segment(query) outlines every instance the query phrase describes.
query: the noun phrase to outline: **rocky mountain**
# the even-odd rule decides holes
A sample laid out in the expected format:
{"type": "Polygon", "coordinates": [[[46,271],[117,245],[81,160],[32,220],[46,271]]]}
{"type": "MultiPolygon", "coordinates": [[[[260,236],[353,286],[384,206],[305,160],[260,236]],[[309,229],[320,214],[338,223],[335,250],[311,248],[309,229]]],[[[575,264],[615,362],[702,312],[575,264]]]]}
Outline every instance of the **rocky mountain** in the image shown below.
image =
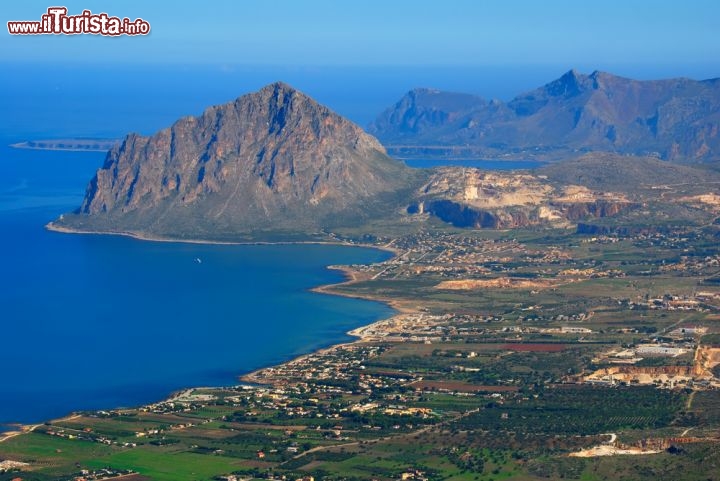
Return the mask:
{"type": "Polygon", "coordinates": [[[684,78],[652,81],[637,81],[598,71],[586,76],[572,69],[558,79],[530,92],[520,95],[509,102],[485,101],[474,96],[430,90],[413,90],[384,112],[369,126],[368,131],[378,137],[392,154],[403,156],[464,156],[557,159],[572,157],[587,151],[605,151],[631,155],[648,156],[679,162],[712,162],[720,160],[720,79],[697,81],[684,78]]]}
{"type": "Polygon", "coordinates": [[[427,182],[416,192],[415,201],[408,208],[408,213],[415,215],[427,214],[438,218],[457,227],[504,229],[536,225],[569,226],[582,219],[594,219],[614,216],[622,212],[637,208],[639,204],[623,193],[606,191],[602,189],[591,189],[582,185],[569,183],[557,185],[545,175],[518,172],[488,171],[472,168],[441,168],[435,170],[427,182]]]}
{"type": "Polygon", "coordinates": [[[706,225],[720,214],[720,196],[716,194],[720,179],[720,173],[706,167],[680,165],[648,157],[632,157],[608,153],[588,153],[573,159],[552,163],[533,171],[489,171],[473,168],[449,167],[434,169],[428,180],[415,193],[408,209],[409,215],[435,217],[458,227],[503,229],[538,225],[560,227],[612,225],[608,232],[620,226],[625,229],[672,224],[688,225],[692,223],[706,225]]]}
{"type": "Polygon", "coordinates": [[[51,227],[70,230],[129,232],[158,236],[223,239],[266,232],[310,232],[342,225],[362,223],[373,217],[392,215],[394,209],[405,208],[401,201],[423,175],[388,157],[380,143],[357,126],[286,84],[276,83],[226,104],[209,108],[200,117],[187,117],[149,137],[131,134],[110,150],[102,167],[90,182],[82,205],[76,212],[62,216],[51,227]]]}
{"type": "Polygon", "coordinates": [[[401,142],[404,137],[411,139],[431,135],[448,127],[452,128],[458,120],[462,119],[476,111],[487,108],[488,102],[481,97],[469,94],[444,92],[432,89],[419,88],[410,91],[391,109],[377,119],[368,130],[373,133],[395,132],[397,136],[394,141],[401,142]]]}
{"type": "MultiPolygon", "coordinates": [[[[571,228],[580,223],[597,227],[599,219],[624,217],[631,224],[649,220],[652,212],[659,212],[656,221],[698,219],[706,224],[720,204],[716,191],[720,175],[694,167],[676,165],[653,158],[638,158],[606,153],[592,153],[533,172],[486,171],[470,168],[409,169],[403,162],[388,157],[379,141],[357,126],[284,83],[276,83],[226,104],[209,108],[200,117],[187,117],[149,137],[131,134],[109,151],[105,161],[89,184],[82,204],[75,212],[63,215],[49,227],[59,230],[126,233],[149,237],[215,240],[291,240],[328,238],[328,232],[366,232],[369,225],[383,225],[394,230],[422,228],[434,218],[460,228],[511,228],[538,225],[571,228]],[[663,206],[650,209],[649,202],[663,206]]],[[[478,110],[515,117],[511,107],[464,95],[446,97],[436,91],[414,91],[415,110],[401,122],[420,136],[451,127],[478,110]],[[448,104],[454,109],[438,113],[448,104]]],[[[575,95],[580,88],[564,81],[511,105],[528,118],[543,112],[544,97],[575,95]]],[[[547,124],[546,130],[561,128],[547,124]]]]}

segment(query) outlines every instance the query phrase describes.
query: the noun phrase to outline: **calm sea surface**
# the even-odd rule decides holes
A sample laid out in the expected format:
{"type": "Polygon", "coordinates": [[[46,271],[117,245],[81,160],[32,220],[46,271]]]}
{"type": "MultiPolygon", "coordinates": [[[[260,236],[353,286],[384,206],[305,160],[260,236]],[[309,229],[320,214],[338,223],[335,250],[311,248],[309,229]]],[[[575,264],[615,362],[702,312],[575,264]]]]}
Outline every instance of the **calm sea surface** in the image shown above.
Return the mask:
{"type": "Polygon", "coordinates": [[[371,249],[308,245],[264,246],[224,246],[146,242],[114,236],[58,234],[43,229],[45,223],[79,204],[86,180],[103,159],[103,154],[20,150],[1,147],[0,152],[0,245],[2,272],[0,288],[0,423],[38,421],[63,415],[73,410],[134,405],[159,399],[184,386],[233,384],[240,374],[346,339],[345,331],[390,315],[392,310],[382,304],[311,293],[307,288],[340,280],[340,274],[326,269],[327,264],[373,262],[386,258],[389,254],[371,249]]]}
{"type": "MultiPolygon", "coordinates": [[[[456,81],[467,77],[451,71],[408,72],[404,69],[360,70],[213,68],[193,71],[183,68],[120,67],[77,65],[32,65],[19,63],[4,65],[0,82],[0,424],[39,422],[77,410],[136,405],[157,400],[182,387],[235,384],[238,375],[347,339],[345,331],[392,315],[391,309],[379,303],[310,293],[310,287],[340,281],[341,275],[325,267],[330,264],[379,262],[389,254],[371,249],[331,246],[223,246],[146,242],[114,236],[60,234],[46,231],[43,225],[79,205],[88,181],[105,158],[102,153],[19,150],[7,145],[25,140],[71,137],[119,138],[131,131],[151,134],[182,116],[199,114],[209,105],[222,103],[276,80],[285,80],[363,126],[413,86],[427,86],[472,91],[456,81]]],[[[418,161],[415,167],[428,167],[436,164],[418,161]]],[[[494,168],[509,168],[504,162],[494,168]]]]}
{"type": "Polygon", "coordinates": [[[166,72],[166,77],[140,79],[135,71],[121,77],[117,71],[50,71],[34,65],[6,67],[0,87],[0,424],[38,422],[77,410],[136,405],[157,400],[184,386],[236,384],[237,376],[349,338],[346,331],[392,315],[392,310],[383,304],[312,293],[307,290],[318,285],[340,281],[342,275],[325,267],[330,264],[377,262],[387,258],[390,254],[372,249],[309,245],[259,246],[224,246],[145,242],[116,236],[58,234],[44,230],[44,224],[79,205],[89,179],[105,158],[103,153],[21,150],[7,147],[10,143],[31,139],[74,137],[119,137],[132,130],[150,134],[184,115],[201,113],[203,106],[224,102],[279,78],[275,76],[213,80],[215,73],[166,72]]]}
{"type": "Polygon", "coordinates": [[[409,159],[404,162],[410,166],[416,168],[428,168],[444,166],[470,167],[488,170],[521,170],[538,168],[546,164],[540,161],[516,160],[496,160],[474,159],[447,160],[435,159],[409,159]]]}

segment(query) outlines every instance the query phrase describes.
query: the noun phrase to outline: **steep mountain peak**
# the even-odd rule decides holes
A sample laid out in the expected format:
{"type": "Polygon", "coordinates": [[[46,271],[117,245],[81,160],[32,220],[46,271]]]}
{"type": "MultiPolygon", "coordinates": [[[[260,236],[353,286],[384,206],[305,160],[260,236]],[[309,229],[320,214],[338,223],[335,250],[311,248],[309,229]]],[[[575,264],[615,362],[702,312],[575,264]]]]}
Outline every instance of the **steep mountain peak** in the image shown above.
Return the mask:
{"type": "Polygon", "coordinates": [[[547,98],[570,99],[591,90],[596,90],[606,87],[621,87],[621,84],[626,84],[634,82],[632,80],[601,71],[597,70],[593,71],[589,76],[581,73],[575,69],[571,69],[556,80],[552,81],[540,88],[518,97],[518,99],[531,97],[535,100],[542,98],[547,98]]]}
{"type": "Polygon", "coordinates": [[[391,127],[395,137],[400,140],[407,135],[416,135],[421,134],[425,131],[437,128],[452,127],[458,121],[465,118],[470,112],[484,107],[489,103],[484,99],[476,95],[463,93],[449,92],[428,88],[415,88],[406,93],[395,105],[384,112],[372,123],[368,127],[368,131],[372,134],[379,132],[387,132],[391,127]]]}
{"type": "MultiPolygon", "coordinates": [[[[285,82],[277,81],[276,82],[266,85],[256,92],[248,95],[253,96],[258,96],[260,99],[265,100],[272,98],[281,103],[287,102],[296,97],[300,99],[312,100],[315,104],[316,102],[300,91],[285,82]]],[[[237,98],[238,100],[243,98],[245,96],[237,98]]],[[[322,107],[319,103],[318,107],[322,107]]]]}
{"type": "Polygon", "coordinates": [[[571,68],[571,69],[563,74],[560,78],[561,79],[582,79],[586,76],[580,72],[576,69],[575,68],[571,68]]]}
{"type": "Polygon", "coordinates": [[[69,227],[97,230],[124,230],[160,235],[171,235],[192,230],[200,237],[236,234],[261,229],[300,230],[315,229],[354,221],[354,217],[378,215],[380,210],[371,206],[383,199],[387,202],[397,190],[406,189],[414,174],[401,162],[388,158],[380,143],[356,125],[285,83],[276,82],[230,102],[209,108],[198,117],[187,117],[149,137],[132,134],[109,152],[104,165],[89,184],[84,201],[76,215],[66,215],[62,222],[69,227]]]}
{"type": "MultiPolygon", "coordinates": [[[[579,151],[609,151],[640,156],[650,156],[678,162],[706,162],[720,160],[720,78],[698,81],[686,78],[655,80],[636,80],[597,70],[586,76],[573,68],[547,84],[521,94],[508,102],[464,102],[465,107],[429,109],[438,103],[425,102],[423,109],[411,108],[401,103],[381,114],[371,128],[374,134],[391,146],[390,152],[400,155],[426,157],[434,153],[423,146],[453,146],[455,156],[460,148],[465,156],[516,156],[523,159],[531,152],[541,158],[563,158],[574,155],[579,151]],[[394,145],[402,146],[401,152],[394,145]]],[[[443,99],[447,93],[427,97],[443,99]]]]}
{"type": "Polygon", "coordinates": [[[287,83],[279,80],[266,85],[257,92],[260,93],[267,91],[277,92],[282,91],[287,91],[294,92],[299,91],[287,83]]]}
{"type": "Polygon", "coordinates": [[[565,96],[567,97],[577,95],[583,91],[587,77],[581,74],[576,69],[571,69],[560,77],[560,78],[546,85],[545,90],[549,95],[554,97],[565,96]]]}
{"type": "Polygon", "coordinates": [[[614,76],[598,70],[594,70],[588,77],[592,84],[593,88],[597,90],[606,84],[608,80],[611,80],[614,76]]]}

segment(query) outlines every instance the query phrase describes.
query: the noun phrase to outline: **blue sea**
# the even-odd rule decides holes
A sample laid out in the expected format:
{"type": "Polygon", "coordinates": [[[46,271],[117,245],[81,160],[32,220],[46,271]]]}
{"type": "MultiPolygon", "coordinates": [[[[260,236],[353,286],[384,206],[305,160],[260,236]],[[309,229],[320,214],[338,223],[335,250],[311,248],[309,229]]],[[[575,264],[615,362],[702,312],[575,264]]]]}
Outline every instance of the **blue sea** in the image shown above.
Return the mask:
{"type": "MultiPolygon", "coordinates": [[[[370,249],[320,245],[240,246],[149,242],[114,236],[61,234],[44,230],[44,223],[77,206],[81,200],[85,182],[103,160],[103,154],[21,150],[0,147],[0,215],[2,282],[0,289],[1,343],[0,423],[35,422],[64,415],[73,410],[130,406],[157,400],[184,386],[236,384],[238,375],[347,339],[345,331],[391,315],[391,309],[381,304],[308,292],[309,287],[340,281],[343,276],[325,267],[330,264],[375,262],[388,258],[388,253],[370,249]]],[[[7,146],[9,138],[0,139],[7,146]]]]}
{"type": "Polygon", "coordinates": [[[455,159],[451,160],[437,159],[409,159],[404,162],[410,166],[416,168],[429,168],[445,166],[471,167],[486,170],[500,170],[500,171],[536,169],[546,164],[547,162],[531,160],[499,160],[477,159],[455,159]]]}
{"type": "Polygon", "coordinates": [[[89,179],[103,162],[104,153],[26,150],[9,148],[9,144],[25,140],[70,137],[120,137],[130,130],[150,134],[184,115],[200,113],[204,107],[231,99],[260,87],[265,79],[237,76],[238,83],[213,81],[214,75],[170,69],[155,77],[142,70],[110,68],[90,70],[17,65],[6,68],[0,86],[0,368],[0,424],[41,422],[77,410],[137,405],[158,400],[185,386],[236,384],[239,375],[348,339],[346,331],[392,315],[392,310],[383,304],[308,292],[311,287],[343,280],[340,273],[326,269],[331,264],[378,262],[390,254],[373,249],[312,245],[240,246],[145,242],[116,236],[62,234],[46,231],[43,225],[79,205],[89,179]]]}
{"type": "MultiPolygon", "coordinates": [[[[278,79],[288,82],[363,126],[413,86],[426,86],[476,92],[460,80],[473,78],[450,71],[333,69],[135,67],[104,65],[46,65],[17,63],[4,65],[0,83],[0,381],[0,424],[40,422],[79,410],[132,406],[159,400],[179,388],[204,385],[233,385],[239,375],[348,339],[346,331],[392,315],[392,309],[380,303],[312,293],[311,287],[340,281],[342,275],[325,267],[331,264],[367,263],[385,260],[390,254],[373,249],[320,245],[233,246],[149,242],[114,236],[62,234],[46,231],[43,225],[80,205],[87,183],[104,159],[103,153],[11,149],[8,144],[28,140],[70,137],[119,138],[129,132],[152,134],[180,117],[199,114],[206,106],[223,103],[278,79]]],[[[416,167],[436,165],[418,160],[416,167]]]]}

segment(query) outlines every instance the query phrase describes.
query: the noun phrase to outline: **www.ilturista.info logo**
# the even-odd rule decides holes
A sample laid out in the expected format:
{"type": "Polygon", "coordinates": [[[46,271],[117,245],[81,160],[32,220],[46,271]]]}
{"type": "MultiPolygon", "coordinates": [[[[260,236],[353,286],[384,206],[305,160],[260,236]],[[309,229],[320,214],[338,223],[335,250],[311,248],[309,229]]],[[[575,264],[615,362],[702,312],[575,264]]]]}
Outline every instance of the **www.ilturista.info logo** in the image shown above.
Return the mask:
{"type": "Polygon", "coordinates": [[[113,36],[128,35],[147,35],[150,31],[150,23],[140,18],[133,21],[127,18],[121,18],[107,15],[106,13],[94,14],[89,10],[85,10],[79,15],[67,15],[67,7],[51,7],[47,9],[47,13],[42,15],[40,21],[7,21],[8,33],[15,35],[69,34],[89,34],[113,36]]]}

